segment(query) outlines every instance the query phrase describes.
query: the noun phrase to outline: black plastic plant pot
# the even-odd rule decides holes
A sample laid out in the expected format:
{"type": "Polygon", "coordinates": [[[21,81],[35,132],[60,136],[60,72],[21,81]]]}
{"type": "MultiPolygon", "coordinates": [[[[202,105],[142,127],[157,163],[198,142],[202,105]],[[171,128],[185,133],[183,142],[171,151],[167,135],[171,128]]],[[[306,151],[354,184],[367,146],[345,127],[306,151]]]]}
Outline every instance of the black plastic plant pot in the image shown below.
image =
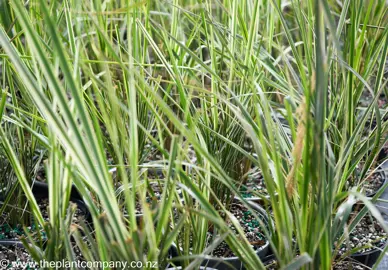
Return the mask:
{"type": "MultiPolygon", "coordinates": [[[[260,197],[258,196],[244,197],[244,200],[258,204],[262,205],[266,202],[270,202],[270,196],[268,195],[264,195],[260,197]]],[[[241,201],[241,199],[236,196],[235,199],[239,201],[241,201]]],[[[276,192],[275,196],[277,197],[278,195],[276,192]]]]}
{"type": "MultiPolygon", "coordinates": [[[[381,172],[379,172],[382,176],[384,179],[384,180],[380,187],[374,192],[367,195],[368,198],[371,199],[378,193],[381,192],[378,199],[382,198],[387,199],[386,196],[388,195],[384,195],[388,190],[386,187],[386,186],[388,182],[388,172],[385,170],[388,170],[388,164],[386,161],[385,163],[381,165],[381,172]],[[385,189],[387,190],[386,191],[382,191],[382,189],[385,189]]],[[[364,203],[360,201],[353,205],[352,210],[354,211],[358,209],[361,209],[364,205],[364,203]]],[[[378,210],[384,213],[388,213],[384,206],[378,210]]]]}
{"type": "Polygon", "coordinates": [[[388,181],[388,160],[386,160],[381,164],[379,166],[380,168],[378,174],[379,172],[382,176],[382,177],[384,180],[382,184],[379,189],[372,193],[367,196],[368,197],[373,197],[383,188],[384,188],[388,181]]]}
{"type": "MultiPolygon", "coordinates": [[[[370,199],[371,199],[378,193],[383,189],[385,189],[388,182],[388,175],[386,171],[385,173],[386,168],[388,171],[388,169],[387,165],[383,165],[386,167],[382,167],[382,169],[385,168],[384,170],[380,172],[380,173],[384,179],[383,183],[381,185],[377,190],[372,193],[365,195],[370,199]]],[[[355,203],[352,208],[354,210],[362,208],[364,205],[364,203],[360,201],[360,202],[355,203]]],[[[384,190],[380,195],[379,197],[383,196],[384,190]]],[[[387,164],[386,162],[385,164],[387,164]]]]}
{"type": "Polygon", "coordinates": [[[362,264],[368,267],[372,267],[376,262],[385,246],[386,246],[386,242],[383,247],[378,249],[377,248],[366,252],[360,253],[356,253],[350,256],[352,259],[356,260],[362,264]]]}
{"type": "Polygon", "coordinates": [[[0,240],[0,246],[7,247],[12,247],[16,246],[21,248],[22,246],[23,248],[23,245],[21,241],[17,240],[0,240]]]}
{"type": "MultiPolygon", "coordinates": [[[[82,212],[84,213],[85,219],[87,222],[91,223],[92,219],[89,211],[81,196],[74,185],[72,185],[72,187],[70,197],[70,201],[76,204],[78,209],[82,212]]],[[[35,199],[39,200],[40,199],[47,199],[49,196],[49,189],[48,184],[43,182],[37,181],[35,181],[32,187],[32,191],[34,195],[35,199]]]]}
{"type": "MultiPolygon", "coordinates": [[[[382,184],[379,189],[372,193],[367,195],[366,197],[369,197],[367,198],[372,199],[377,193],[381,191],[381,189],[385,188],[388,181],[387,177],[385,173],[381,172],[381,173],[384,177],[385,178],[382,184]]],[[[353,211],[357,209],[361,209],[364,205],[365,204],[361,201],[359,201],[354,204],[352,208],[353,210],[353,211]]],[[[379,195],[382,196],[382,195],[383,194],[379,195]]]]}
{"type": "MultiPolygon", "coordinates": [[[[239,257],[219,257],[217,258],[204,260],[200,265],[207,268],[205,269],[217,269],[221,270],[238,269],[245,269],[243,263],[239,257]]],[[[271,226],[273,223],[268,214],[260,205],[252,201],[248,201],[249,204],[257,213],[268,227],[271,222],[271,226]]],[[[269,252],[270,248],[269,241],[267,240],[265,241],[267,242],[256,251],[257,256],[263,261],[265,261],[269,252]]],[[[177,247],[174,245],[171,252],[174,258],[178,255],[177,247]]]]}
{"type": "MultiPolygon", "coordinates": [[[[91,224],[92,220],[92,218],[88,209],[82,198],[78,192],[73,185],[72,189],[70,199],[71,202],[76,204],[78,209],[84,214],[84,217],[86,221],[90,224],[91,224]]],[[[49,195],[48,186],[46,183],[35,181],[33,186],[32,187],[32,192],[36,200],[40,200],[47,199],[49,195]]],[[[13,246],[18,245],[16,246],[22,247],[23,245],[21,241],[13,239],[2,239],[4,240],[0,240],[0,246],[13,246]]],[[[0,198],[1,202],[2,198],[0,198]]]]}
{"type": "Polygon", "coordinates": [[[268,255],[265,256],[262,260],[262,261],[265,265],[266,263],[276,259],[276,257],[273,253],[272,255],[272,251],[270,251],[268,255]]]}
{"type": "Polygon", "coordinates": [[[273,269],[278,269],[278,265],[277,265],[278,263],[275,255],[273,253],[272,255],[270,250],[270,253],[270,254],[265,257],[262,261],[266,269],[268,268],[273,269]]]}
{"type": "MultiPolygon", "coordinates": [[[[49,188],[47,183],[38,181],[35,181],[32,186],[32,191],[36,199],[41,199],[48,198],[49,194],[49,188]]],[[[78,191],[74,185],[72,185],[71,193],[70,195],[71,201],[81,201],[83,202],[82,196],[80,195],[78,191]]]]}

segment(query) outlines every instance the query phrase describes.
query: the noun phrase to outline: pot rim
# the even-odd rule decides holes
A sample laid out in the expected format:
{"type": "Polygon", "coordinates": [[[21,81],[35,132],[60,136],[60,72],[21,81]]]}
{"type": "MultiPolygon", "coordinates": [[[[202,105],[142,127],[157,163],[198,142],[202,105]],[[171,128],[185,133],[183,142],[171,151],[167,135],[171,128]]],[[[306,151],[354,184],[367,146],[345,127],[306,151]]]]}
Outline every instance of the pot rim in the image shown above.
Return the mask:
{"type": "Polygon", "coordinates": [[[0,242],[0,246],[9,247],[9,246],[13,246],[24,247],[23,243],[19,240],[11,239],[13,240],[9,239],[10,240],[5,239],[1,239],[0,242]]]}
{"type": "Polygon", "coordinates": [[[375,247],[372,249],[368,251],[364,252],[357,252],[350,255],[348,256],[353,257],[355,257],[368,255],[372,254],[376,252],[382,252],[382,251],[388,244],[388,240],[384,242],[381,246],[382,247],[375,247]]]}

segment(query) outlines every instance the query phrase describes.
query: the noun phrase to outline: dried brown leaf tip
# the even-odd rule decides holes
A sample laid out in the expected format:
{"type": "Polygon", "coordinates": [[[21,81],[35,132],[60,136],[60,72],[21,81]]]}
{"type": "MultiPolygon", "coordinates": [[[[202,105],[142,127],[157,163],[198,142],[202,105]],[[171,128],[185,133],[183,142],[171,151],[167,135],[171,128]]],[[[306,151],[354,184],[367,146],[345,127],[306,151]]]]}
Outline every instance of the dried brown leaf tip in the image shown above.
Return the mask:
{"type": "Polygon", "coordinates": [[[70,225],[70,232],[73,233],[79,229],[80,229],[82,228],[78,225],[73,223],[73,224],[70,225]]]}
{"type": "Polygon", "coordinates": [[[295,174],[300,164],[302,157],[304,142],[306,131],[306,122],[307,118],[306,105],[304,98],[299,106],[296,111],[296,117],[298,124],[297,128],[297,132],[292,153],[293,160],[293,164],[291,170],[287,176],[286,183],[286,188],[288,196],[291,197],[293,196],[296,187],[295,174]]]}

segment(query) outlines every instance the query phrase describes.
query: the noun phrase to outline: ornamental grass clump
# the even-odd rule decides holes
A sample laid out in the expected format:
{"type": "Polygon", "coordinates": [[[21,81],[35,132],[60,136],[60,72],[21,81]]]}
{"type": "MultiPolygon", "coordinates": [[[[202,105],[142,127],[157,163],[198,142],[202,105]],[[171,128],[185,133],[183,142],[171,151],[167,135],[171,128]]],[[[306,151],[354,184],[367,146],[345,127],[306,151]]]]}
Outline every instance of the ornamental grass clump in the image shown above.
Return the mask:
{"type": "Polygon", "coordinates": [[[8,213],[12,199],[23,201],[17,205],[33,216],[27,220],[45,233],[47,239],[37,239],[28,231],[24,231],[23,243],[34,260],[140,261],[150,269],[149,260],[162,269],[180,264],[186,269],[193,269],[210,259],[235,256],[249,269],[266,269],[256,249],[268,240],[279,267],[286,269],[331,269],[358,249],[341,250],[364,217],[371,214],[384,232],[388,229],[374,203],[382,193],[382,188],[369,200],[363,193],[362,183],[379,164],[378,155],[388,140],[387,107],[379,101],[382,94],[387,95],[387,80],[384,76],[388,49],[387,8],[385,1],[270,0],[180,1],[78,1],[74,0],[54,1],[30,0],[24,5],[20,0],[1,1],[0,51],[2,95],[0,105],[0,153],[4,179],[0,185],[9,189],[8,196],[0,207],[0,213],[8,213]],[[240,193],[250,171],[260,172],[268,195],[263,205],[266,213],[257,213],[240,193]],[[32,192],[36,170],[44,160],[46,171],[44,179],[48,184],[48,209],[44,211],[32,192]],[[76,209],[70,198],[73,183],[90,213],[91,221],[74,220],[76,209]],[[274,220],[266,224],[264,216],[274,220]],[[353,214],[355,205],[361,208],[353,214]]]}

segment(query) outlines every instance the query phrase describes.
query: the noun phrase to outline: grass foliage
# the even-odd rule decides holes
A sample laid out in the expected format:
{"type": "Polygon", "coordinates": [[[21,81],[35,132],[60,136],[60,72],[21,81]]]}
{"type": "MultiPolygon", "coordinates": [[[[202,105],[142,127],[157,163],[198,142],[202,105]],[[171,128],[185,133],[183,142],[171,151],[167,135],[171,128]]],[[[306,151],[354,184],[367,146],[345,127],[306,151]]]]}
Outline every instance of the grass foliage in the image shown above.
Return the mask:
{"type": "Polygon", "coordinates": [[[378,154],[388,140],[387,109],[379,103],[382,96],[388,97],[386,62],[388,52],[387,5],[385,0],[366,1],[358,0],[292,0],[156,1],[148,0],[82,1],[74,0],[52,1],[35,0],[25,1],[1,1],[0,53],[1,73],[0,131],[1,187],[7,191],[0,213],[10,213],[10,222],[16,224],[22,212],[25,225],[31,218],[50,236],[47,244],[30,236],[23,240],[35,260],[75,260],[72,238],[86,260],[157,261],[160,269],[177,262],[168,257],[170,245],[178,245],[179,258],[185,269],[195,269],[222,239],[208,241],[207,230],[213,226],[248,269],[265,269],[246,237],[233,232],[225,222],[229,220],[241,231],[236,219],[228,210],[235,195],[246,202],[239,192],[253,168],[261,171],[269,194],[265,207],[272,210],[274,225],[265,230],[281,269],[330,269],[340,259],[336,255],[341,245],[346,243],[346,235],[369,210],[384,225],[380,211],[360,192],[360,186],[371,171],[379,169],[378,154]],[[45,166],[49,192],[49,222],[44,221],[31,189],[40,166],[45,166]],[[71,224],[75,209],[69,201],[72,183],[76,186],[91,212],[93,226],[71,224]],[[353,204],[361,200],[365,206],[354,222],[348,223],[353,204]],[[161,187],[160,201],[155,204],[148,201],[154,183],[161,187]],[[139,204],[143,214],[140,221],[135,210],[139,204]],[[11,206],[25,210],[9,210],[11,206]]]}

